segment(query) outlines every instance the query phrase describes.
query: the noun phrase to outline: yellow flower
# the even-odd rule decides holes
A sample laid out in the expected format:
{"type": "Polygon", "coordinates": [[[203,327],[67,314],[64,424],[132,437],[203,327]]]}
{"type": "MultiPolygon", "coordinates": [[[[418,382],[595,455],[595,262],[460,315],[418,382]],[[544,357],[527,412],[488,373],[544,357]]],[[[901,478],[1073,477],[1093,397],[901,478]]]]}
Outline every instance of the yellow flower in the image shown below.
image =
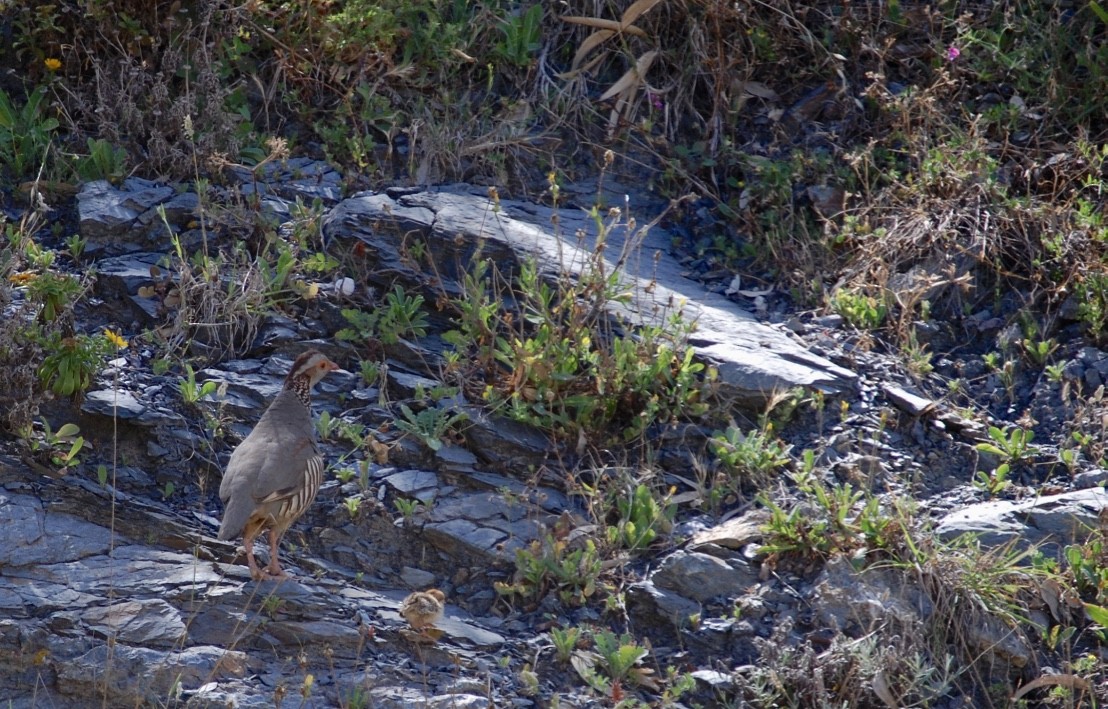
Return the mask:
{"type": "Polygon", "coordinates": [[[36,273],[29,271],[25,271],[13,274],[9,278],[11,283],[18,286],[27,284],[35,280],[37,276],[36,273]]]}
{"type": "Polygon", "coordinates": [[[49,57],[44,60],[44,64],[47,70],[54,72],[58,71],[62,67],[62,62],[58,59],[53,57],[49,57]]]}
{"type": "Polygon", "coordinates": [[[127,347],[128,343],[120,334],[106,328],[104,332],[106,339],[111,343],[116,346],[117,349],[123,349],[127,347]]]}

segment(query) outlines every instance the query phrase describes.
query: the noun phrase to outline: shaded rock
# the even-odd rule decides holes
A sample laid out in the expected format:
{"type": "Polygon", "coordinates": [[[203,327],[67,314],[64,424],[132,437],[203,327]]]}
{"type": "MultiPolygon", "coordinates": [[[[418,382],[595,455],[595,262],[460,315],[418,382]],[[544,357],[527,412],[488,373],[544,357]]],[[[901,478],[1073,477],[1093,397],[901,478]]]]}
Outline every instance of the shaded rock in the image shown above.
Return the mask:
{"type": "Polygon", "coordinates": [[[548,436],[536,428],[507,418],[492,416],[483,409],[471,406],[462,408],[468,418],[462,434],[465,438],[467,447],[476,453],[483,462],[505,472],[518,472],[540,464],[556,451],[555,445],[548,436]]]}
{"type": "Polygon", "coordinates": [[[2,579],[3,586],[0,590],[0,608],[8,617],[38,617],[59,611],[69,611],[100,603],[104,600],[99,596],[72,590],[64,584],[44,583],[28,579],[9,577],[2,579]]]}
{"type": "Polygon", "coordinates": [[[74,560],[106,552],[113,541],[107,529],[66,515],[47,515],[38,499],[24,495],[0,494],[0,528],[4,529],[7,543],[0,545],[0,573],[10,572],[11,567],[47,564],[74,560]]]}
{"type": "Polygon", "coordinates": [[[432,472],[417,470],[406,470],[386,476],[384,482],[398,492],[404,495],[424,500],[420,493],[431,493],[429,498],[434,498],[434,492],[440,485],[440,480],[438,475],[432,472]]]}
{"type": "Polygon", "coordinates": [[[929,618],[933,610],[932,604],[917,586],[912,585],[904,574],[894,569],[869,567],[860,571],[854,568],[849,558],[839,557],[828,561],[814,585],[810,604],[817,615],[821,626],[842,631],[849,626],[862,633],[894,620],[903,628],[917,628],[922,620],[929,618]]]}
{"type": "Polygon", "coordinates": [[[708,690],[714,694],[709,695],[714,698],[732,690],[734,686],[734,679],[732,675],[714,670],[705,669],[695,671],[690,674],[697,683],[700,690],[708,690]]]}
{"type": "Polygon", "coordinates": [[[1041,497],[1022,502],[1004,501],[990,501],[969,506],[943,517],[935,531],[943,540],[950,540],[968,533],[975,534],[982,544],[990,547],[999,546],[1014,540],[1018,548],[1027,548],[1033,545],[1044,545],[1044,551],[1050,557],[1062,545],[1082,541],[1099,525],[1099,514],[1108,504],[1108,493],[1102,488],[1094,488],[1041,497]]]}
{"type": "Polygon", "coordinates": [[[488,489],[498,491],[506,491],[513,495],[541,508],[553,514],[559,514],[566,510],[571,510],[576,507],[565,494],[560,491],[547,487],[537,487],[525,484],[516,478],[482,471],[474,471],[466,474],[466,479],[488,489]]]}
{"type": "Polygon", "coordinates": [[[429,542],[452,557],[475,557],[486,560],[490,563],[500,562],[503,551],[497,548],[498,544],[509,537],[505,532],[488,527],[480,526],[471,521],[463,519],[453,519],[439,523],[428,523],[423,530],[429,542]]]}
{"type": "Polygon", "coordinates": [[[430,391],[442,385],[438,380],[402,371],[389,367],[387,373],[387,390],[390,396],[396,399],[406,399],[414,397],[417,390],[430,391]]]}
{"type": "Polygon", "coordinates": [[[682,550],[669,555],[650,576],[650,580],[660,588],[672,591],[687,598],[702,602],[715,597],[728,597],[742,594],[751,586],[758,582],[758,573],[744,563],[736,561],[731,563],[710,555],[682,550]]]}
{"type": "Polygon", "coordinates": [[[150,272],[152,267],[161,268],[160,264],[167,258],[165,254],[154,252],[138,252],[121,256],[99,260],[96,265],[98,277],[96,282],[97,292],[103,297],[120,299],[136,294],[141,286],[150,284],[154,279],[150,272]]]}
{"type": "Polygon", "coordinates": [[[337,656],[356,658],[365,640],[354,624],[344,624],[328,620],[314,620],[310,621],[274,621],[265,625],[266,634],[274,638],[283,645],[298,648],[311,644],[326,645],[332,648],[337,656]]]}
{"type": "Polygon", "coordinates": [[[77,196],[81,233],[87,239],[95,240],[123,236],[130,231],[141,212],[127,205],[128,197],[124,192],[118,190],[105,180],[97,180],[85,184],[77,196]]]}
{"type": "Polygon", "coordinates": [[[683,596],[657,586],[649,580],[632,584],[627,588],[627,603],[629,615],[642,627],[661,628],[685,628],[690,622],[690,617],[700,612],[700,605],[683,596]]]}
{"type": "Polygon", "coordinates": [[[410,587],[414,589],[421,589],[430,587],[434,585],[436,581],[436,575],[427,571],[408,566],[404,566],[401,570],[400,575],[402,581],[410,587]]]}
{"type": "Polygon", "coordinates": [[[754,510],[745,514],[731,519],[707,529],[700,530],[693,535],[689,543],[689,549],[695,551],[701,546],[712,545],[735,550],[739,550],[751,543],[760,542],[764,536],[763,527],[770,517],[769,513],[764,510],[754,510]]]}
{"type": "MultiPolygon", "coordinates": [[[[128,391],[116,389],[117,390],[98,390],[87,393],[81,407],[82,411],[92,414],[110,417],[117,417],[122,420],[133,421],[137,423],[143,423],[143,415],[147,410],[147,406],[128,391]]],[[[151,425],[155,422],[149,420],[145,422],[151,425]]]]}
{"type": "Polygon", "coordinates": [[[199,588],[222,581],[222,576],[214,572],[209,565],[187,554],[160,551],[137,545],[128,544],[116,548],[111,558],[105,555],[83,557],[79,560],[6,569],[4,575],[58,585],[80,592],[106,595],[114,589],[118,594],[127,593],[150,595],[155,594],[165,595],[199,588]]]}
{"type": "Polygon", "coordinates": [[[177,193],[160,205],[164,211],[167,219],[172,224],[187,224],[198,217],[200,204],[198,195],[192,191],[177,193]]]}
{"type": "Polygon", "coordinates": [[[264,196],[263,205],[275,214],[288,218],[290,205],[294,205],[298,197],[308,205],[317,198],[327,205],[333,204],[341,198],[343,187],[342,175],[326,162],[303,157],[265,163],[255,170],[238,165],[228,168],[227,173],[237,180],[244,195],[258,194],[264,196]]]}
{"type": "MultiPolygon", "coordinates": [[[[116,643],[112,648],[101,645],[65,664],[58,670],[57,687],[62,694],[75,697],[99,697],[107,695],[115,705],[142,703],[158,704],[166,698],[176,683],[184,687],[198,687],[214,676],[243,676],[247,659],[244,653],[206,646],[191,647],[179,652],[154,650],[116,643]]],[[[98,698],[94,705],[101,705],[98,698]]]]}
{"type": "Polygon", "coordinates": [[[185,636],[186,628],[179,612],[162,599],[145,599],[124,601],[107,607],[91,608],[84,612],[82,619],[92,630],[106,637],[114,637],[123,643],[159,647],[174,646],[185,636]]]}
{"type": "Polygon", "coordinates": [[[472,470],[477,463],[477,459],[475,455],[466,449],[456,445],[450,444],[444,444],[435,454],[436,459],[446,471],[455,472],[472,470]]]}
{"type": "Polygon", "coordinates": [[[1098,468],[1091,470],[1082,472],[1074,475],[1073,482],[1076,489],[1085,489],[1098,486],[1102,486],[1108,482],[1108,470],[1098,468]]]}

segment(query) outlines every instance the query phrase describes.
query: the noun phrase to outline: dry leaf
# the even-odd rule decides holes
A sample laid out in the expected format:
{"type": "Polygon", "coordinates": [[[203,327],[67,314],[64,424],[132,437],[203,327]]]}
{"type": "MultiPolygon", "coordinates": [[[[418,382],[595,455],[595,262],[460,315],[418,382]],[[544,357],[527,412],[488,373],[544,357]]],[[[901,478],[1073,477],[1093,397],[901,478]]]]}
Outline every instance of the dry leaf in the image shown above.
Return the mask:
{"type": "Polygon", "coordinates": [[[557,78],[568,81],[575,78],[582,73],[590,71],[607,56],[607,52],[598,54],[578,69],[556,74],[557,78]]]}
{"type": "Polygon", "coordinates": [[[635,91],[639,86],[643,84],[645,75],[658,53],[655,49],[639,56],[635,66],[630,69],[622,76],[598,100],[603,101],[622,93],[635,91]]]}
{"type": "Polygon", "coordinates": [[[573,653],[570,659],[571,665],[581,678],[587,682],[596,672],[596,664],[599,659],[599,655],[590,651],[578,650],[573,653]]]}
{"type": "Polygon", "coordinates": [[[579,65],[590,52],[609,38],[617,33],[612,30],[601,30],[590,35],[581,43],[571,63],[571,71],[566,73],[571,74],[579,69],[579,65]]]}
{"type": "Polygon", "coordinates": [[[374,436],[367,436],[366,441],[366,445],[372,454],[376,463],[383,466],[388,464],[389,453],[390,447],[386,444],[379,441],[374,436]]]}
{"type": "Polygon", "coordinates": [[[1079,690],[1083,692],[1091,692],[1091,685],[1085,678],[1072,674],[1058,674],[1054,675],[1044,675],[1039,677],[1023,686],[1012,696],[1011,701],[1015,702],[1034,689],[1049,686],[1059,686],[1066,687],[1072,690],[1079,690]]]}
{"type": "Polygon", "coordinates": [[[876,695],[891,709],[897,709],[899,705],[893,697],[889,689],[887,680],[883,671],[879,671],[873,678],[872,687],[876,695]]]}
{"type": "Polygon", "coordinates": [[[763,83],[751,81],[740,82],[739,86],[747,94],[770,101],[779,101],[779,95],[772,89],[763,83]]]}
{"type": "Polygon", "coordinates": [[[474,63],[477,61],[475,58],[468,55],[462,51],[456,48],[451,48],[450,50],[452,54],[464,61],[468,63],[474,63]]]}
{"type": "Polygon", "coordinates": [[[153,298],[155,294],[155,288],[152,286],[142,286],[138,288],[137,293],[138,296],[144,298],[153,298]]]}
{"type": "Polygon", "coordinates": [[[602,30],[608,30],[614,33],[622,32],[646,39],[647,35],[642,29],[632,25],[626,25],[617,21],[598,18],[575,16],[561,16],[561,19],[567,22],[591,27],[602,30]]]}
{"type": "Polygon", "coordinates": [[[621,17],[621,21],[625,27],[632,23],[642,15],[660,3],[662,0],[638,0],[625,10],[621,17]]]}

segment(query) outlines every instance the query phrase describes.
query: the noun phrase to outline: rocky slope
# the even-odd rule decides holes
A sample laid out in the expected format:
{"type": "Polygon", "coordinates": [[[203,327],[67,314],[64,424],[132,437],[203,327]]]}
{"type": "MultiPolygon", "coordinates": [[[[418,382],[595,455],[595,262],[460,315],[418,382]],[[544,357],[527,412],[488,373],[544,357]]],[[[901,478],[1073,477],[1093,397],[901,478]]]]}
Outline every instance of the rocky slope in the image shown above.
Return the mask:
{"type": "MultiPolygon", "coordinates": [[[[0,463],[0,521],[8,542],[0,553],[0,685],[13,706],[271,706],[286,701],[304,706],[547,706],[557,694],[563,706],[588,706],[604,701],[555,656],[549,628],[604,624],[650,642],[645,664],[661,676],[672,665],[696,680],[679,701],[706,706],[743,696],[740,685],[758,663],[799,642],[828,649],[879,625],[919,628],[937,610],[922,589],[889,572],[860,573],[845,559],[811,570],[775,568],[760,549],[767,515],[753,504],[736,505],[722,519],[683,508],[671,542],[619,567],[624,603],[568,608],[551,595],[536,607],[509,603],[494,587],[512,580],[516,553],[566,524],[578,535],[599,534],[582,499],[567,494],[559,471],[583,461],[533,429],[490,414],[460,393],[438,404],[469,416],[458,437],[435,451],[393,426],[397,405],[439,385],[446,322],[433,316],[428,337],[385,347],[380,377],[373,387],[353,373],[360,353],[334,338],[349,291],[344,281],[320,284],[319,295],[285,317],[267,316],[229,339],[212,338],[192,352],[213,362],[196,376],[221,386],[194,405],[182,402],[175,375],[155,374],[158,351],[134,336],[172,320],[171,284],[153,267],[170,254],[166,226],[190,249],[217,235],[196,228],[200,201],[189,190],[132,179],[119,186],[87,184],[78,199],[81,232],[97,276],[93,298],[79,328],[120,327],[133,341],[103,368],[80,408],[55,401],[44,411],[56,426],[72,420],[91,444],[80,465],[59,476],[9,441],[0,463]],[[325,441],[335,472],[285,545],[292,581],[253,583],[232,544],[216,541],[218,474],[230,451],[275,394],[290,359],[310,344],[351,369],[328,378],[318,389],[315,409],[373,436],[378,457],[354,456],[336,432],[325,441]],[[396,613],[400,601],[412,588],[442,588],[449,604],[437,643],[415,636],[396,613]],[[213,416],[226,438],[213,437],[213,416]]],[[[753,419],[774,395],[798,387],[823,394],[836,415],[805,415],[781,432],[796,448],[821,447],[820,469],[883,494],[915,496],[944,539],[975,530],[990,547],[1009,541],[1057,545],[1088,535],[1107,500],[1095,471],[1060,475],[1052,495],[992,503],[970,485],[984,428],[910,381],[884,356],[860,348],[834,318],[794,317],[779,306],[755,318],[742,307],[755,297],[687,278],[690,266],[675,259],[666,230],[654,225],[620,267],[630,298],[623,314],[648,323],[662,304],[682,299],[699,324],[693,340],[698,356],[719,368],[721,398],[753,419]]],[[[321,164],[303,161],[271,169],[261,181],[241,175],[238,193],[260,193],[263,213],[288,221],[298,197],[327,205],[319,234],[328,251],[360,254],[366,269],[348,275],[358,293],[401,285],[432,300],[438,295],[405,251],[415,234],[435,256],[439,292],[454,293],[476,246],[507,271],[531,256],[550,274],[579,266],[597,238],[594,223],[571,203],[560,208],[491,199],[487,191],[464,186],[339,197],[340,178],[321,164]]],[[[1040,661],[1034,640],[1017,630],[982,621],[969,644],[996,658],[1000,675],[1032,677],[1040,661]]],[[[687,494],[691,451],[703,451],[708,432],[693,426],[659,434],[665,478],[687,494]]],[[[1073,352],[1070,379],[1088,380],[1101,358],[1085,350],[1073,352]]],[[[605,255],[615,267],[623,241],[639,238],[625,225],[609,234],[605,255]]],[[[1043,604],[1037,623],[1074,611],[1043,604]]],[[[658,701],[659,685],[643,680],[640,696],[658,701]]],[[[1033,388],[1048,411],[1049,385],[1033,388]]],[[[948,706],[964,706],[958,690],[950,689],[948,706]]]]}

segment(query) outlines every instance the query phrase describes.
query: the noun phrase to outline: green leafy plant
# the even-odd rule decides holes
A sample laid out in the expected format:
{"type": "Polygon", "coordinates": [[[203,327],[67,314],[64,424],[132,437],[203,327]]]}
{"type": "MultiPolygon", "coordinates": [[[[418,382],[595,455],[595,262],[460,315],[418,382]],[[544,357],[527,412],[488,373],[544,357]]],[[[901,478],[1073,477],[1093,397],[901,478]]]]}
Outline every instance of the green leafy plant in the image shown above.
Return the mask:
{"type": "Polygon", "coordinates": [[[450,361],[468,363],[463,376],[484,379],[483,397],[490,405],[519,420],[567,438],[585,435],[605,439],[633,440],[653,425],[701,415],[707,411],[704,395],[717,373],[696,361],[688,340],[696,325],[683,317],[682,303],[674,302],[659,310],[656,324],[636,328],[629,324],[618,327],[609,309],[631,298],[619,274],[619,267],[636,249],[635,237],[626,241],[613,268],[606,259],[605,241],[615,224],[594,208],[590,212],[598,234],[596,247],[583,254],[576,275],[566,273],[555,279],[545,277],[534,259],[520,264],[510,295],[502,279],[478,253],[472,258],[471,274],[463,279],[463,294],[450,300],[458,315],[457,328],[443,336],[459,353],[450,361]],[[511,298],[518,304],[518,312],[502,312],[497,302],[511,298]]]}
{"type": "Polygon", "coordinates": [[[397,497],[394,501],[394,506],[401,515],[407,525],[410,525],[414,520],[417,514],[421,513],[425,509],[425,505],[418,499],[397,497]]]}
{"type": "Polygon", "coordinates": [[[770,513],[770,520],[765,524],[766,542],[763,548],[767,553],[829,556],[835,553],[849,553],[860,548],[885,551],[895,550],[902,537],[902,525],[898,518],[885,512],[876,498],[866,499],[865,493],[848,482],[829,485],[821,481],[811,468],[798,471],[792,475],[800,501],[786,510],[763,493],[758,497],[770,513]]]}
{"type": "Polygon", "coordinates": [[[124,177],[127,154],[125,149],[113,145],[109,141],[102,139],[95,139],[91,137],[87,139],[88,155],[78,159],[76,167],[79,176],[84,180],[107,180],[115,184],[124,177]]]}
{"type": "Polygon", "coordinates": [[[45,99],[48,89],[44,86],[39,86],[30,92],[25,103],[18,109],[7,93],[0,89],[0,164],[6,165],[15,179],[27,179],[34,168],[47,161],[53,133],[59,126],[58,120],[46,115],[45,99]]]}
{"type": "Polygon", "coordinates": [[[494,587],[498,594],[505,596],[514,596],[528,602],[536,603],[552,591],[556,591],[560,600],[567,605],[584,605],[596,591],[603,565],[595,544],[591,539],[585,541],[583,546],[571,549],[567,542],[548,534],[524,548],[516,550],[516,571],[511,583],[495,582],[494,587]]]}
{"type": "Polygon", "coordinates": [[[380,364],[369,360],[362,360],[360,363],[359,373],[363,383],[367,387],[372,387],[377,383],[380,376],[380,364]]]}
{"type": "Polygon", "coordinates": [[[499,23],[499,28],[503,35],[503,40],[494,46],[494,55],[517,66],[524,67],[530,65],[536,52],[541,45],[541,36],[543,12],[543,3],[536,3],[520,14],[503,20],[499,23]]]}
{"type": "Polygon", "coordinates": [[[621,687],[625,683],[635,684],[654,683],[651,677],[653,670],[639,666],[650,652],[628,634],[617,635],[607,630],[598,630],[592,633],[596,652],[579,651],[574,654],[571,661],[575,670],[593,689],[606,695],[617,696],[622,693],[621,687]]]}
{"type": "Polygon", "coordinates": [[[51,271],[47,271],[32,279],[28,285],[28,293],[32,300],[41,304],[42,308],[39,317],[45,323],[52,323],[71,309],[74,302],[81,292],[83,288],[80,282],[74,277],[67,274],[59,274],[51,271]]]}
{"type": "Polygon", "coordinates": [[[28,426],[22,433],[22,437],[33,453],[41,453],[61,472],[80,464],[79,454],[85,446],[85,439],[80,435],[80,430],[78,426],[72,423],[66,423],[59,427],[57,431],[53,431],[48,421],[44,418],[40,420],[42,429],[41,433],[36,432],[33,427],[28,426]]]}
{"type": "Polygon", "coordinates": [[[39,381],[57,395],[74,397],[79,399],[91,384],[92,378],[100,368],[106,355],[115,350],[115,346],[104,334],[92,335],[82,334],[66,337],[56,331],[48,335],[43,345],[45,356],[38,372],[39,381]]]}
{"type": "Polygon", "coordinates": [[[1044,366],[1050,357],[1058,347],[1058,343],[1053,339],[1042,340],[1024,339],[1021,343],[1024,350],[1030,359],[1038,366],[1044,366]]]}
{"type": "Polygon", "coordinates": [[[408,295],[401,286],[397,285],[385,296],[383,305],[370,313],[355,309],[345,309],[340,312],[351,326],[339,331],[336,336],[340,339],[357,343],[362,343],[368,340],[378,339],[385,344],[395,344],[402,337],[425,337],[428,323],[427,317],[422,308],[424,300],[421,295],[408,295]]]}
{"type": "Polygon", "coordinates": [[[676,505],[671,504],[664,498],[660,501],[656,498],[654,490],[646,484],[638,484],[623,497],[616,500],[616,507],[619,517],[617,524],[607,528],[607,536],[609,544],[633,551],[638,551],[647,548],[657,539],[659,534],[668,534],[672,528],[672,521],[676,513],[676,505]]]}
{"type": "Polygon", "coordinates": [[[317,434],[322,441],[329,441],[338,426],[339,420],[331,415],[329,411],[322,411],[316,420],[315,427],[317,434]]]}
{"type": "Polygon", "coordinates": [[[185,363],[186,376],[178,380],[177,387],[182,399],[186,404],[195,405],[204,398],[217,392],[220,386],[218,382],[213,380],[197,381],[195,372],[191,364],[185,363]]]}
{"type": "Polygon", "coordinates": [[[861,330],[875,330],[884,324],[889,309],[881,299],[861,293],[842,289],[835,292],[831,299],[831,308],[843,318],[850,325],[861,330]]]}
{"type": "Polygon", "coordinates": [[[973,483],[973,486],[986,492],[991,496],[996,496],[1000,494],[1012,484],[1009,478],[1011,471],[1011,467],[1009,463],[1002,463],[992,470],[987,472],[982,470],[976,472],[973,483]]]}
{"type": "Polygon", "coordinates": [[[582,636],[582,631],[580,627],[575,626],[565,627],[566,628],[554,627],[550,628],[551,639],[554,645],[556,658],[559,662],[564,664],[569,662],[582,636]]]}
{"type": "Polygon", "coordinates": [[[87,240],[79,234],[71,234],[65,241],[68,253],[75,263],[79,263],[82,255],[87,244],[87,240]]]}
{"type": "Polygon", "coordinates": [[[1052,364],[1044,366],[1044,372],[1051,383],[1060,383],[1063,379],[1066,364],[1063,362],[1052,364]]]}
{"type": "Polygon", "coordinates": [[[715,431],[709,442],[710,449],[723,466],[734,476],[748,477],[756,481],[770,480],[780,470],[789,465],[791,461],[789,454],[791,447],[774,437],[772,425],[766,424],[762,430],[754,430],[744,433],[738,427],[731,425],[722,431],[715,431]]]}
{"type": "MultiPolygon", "coordinates": [[[[1096,530],[1083,544],[1075,544],[1065,547],[1063,555],[1068,573],[1072,579],[1074,586],[1084,599],[1101,606],[1108,606],[1108,545],[1105,541],[1105,533],[1096,530]]],[[[1108,623],[1096,621],[1107,628],[1108,623]]]]}
{"type": "Polygon", "coordinates": [[[992,442],[982,442],[975,445],[978,451],[995,456],[1004,462],[1015,464],[1023,461],[1032,450],[1030,445],[1034,437],[1034,431],[1014,426],[1006,430],[994,426],[988,426],[988,434],[992,442]]]}
{"type": "Polygon", "coordinates": [[[469,419],[465,412],[457,412],[453,413],[438,407],[431,407],[423,409],[417,413],[405,404],[400,404],[403,419],[396,419],[395,424],[397,428],[417,438],[433,451],[441,450],[443,443],[443,438],[458,424],[469,419]]]}

